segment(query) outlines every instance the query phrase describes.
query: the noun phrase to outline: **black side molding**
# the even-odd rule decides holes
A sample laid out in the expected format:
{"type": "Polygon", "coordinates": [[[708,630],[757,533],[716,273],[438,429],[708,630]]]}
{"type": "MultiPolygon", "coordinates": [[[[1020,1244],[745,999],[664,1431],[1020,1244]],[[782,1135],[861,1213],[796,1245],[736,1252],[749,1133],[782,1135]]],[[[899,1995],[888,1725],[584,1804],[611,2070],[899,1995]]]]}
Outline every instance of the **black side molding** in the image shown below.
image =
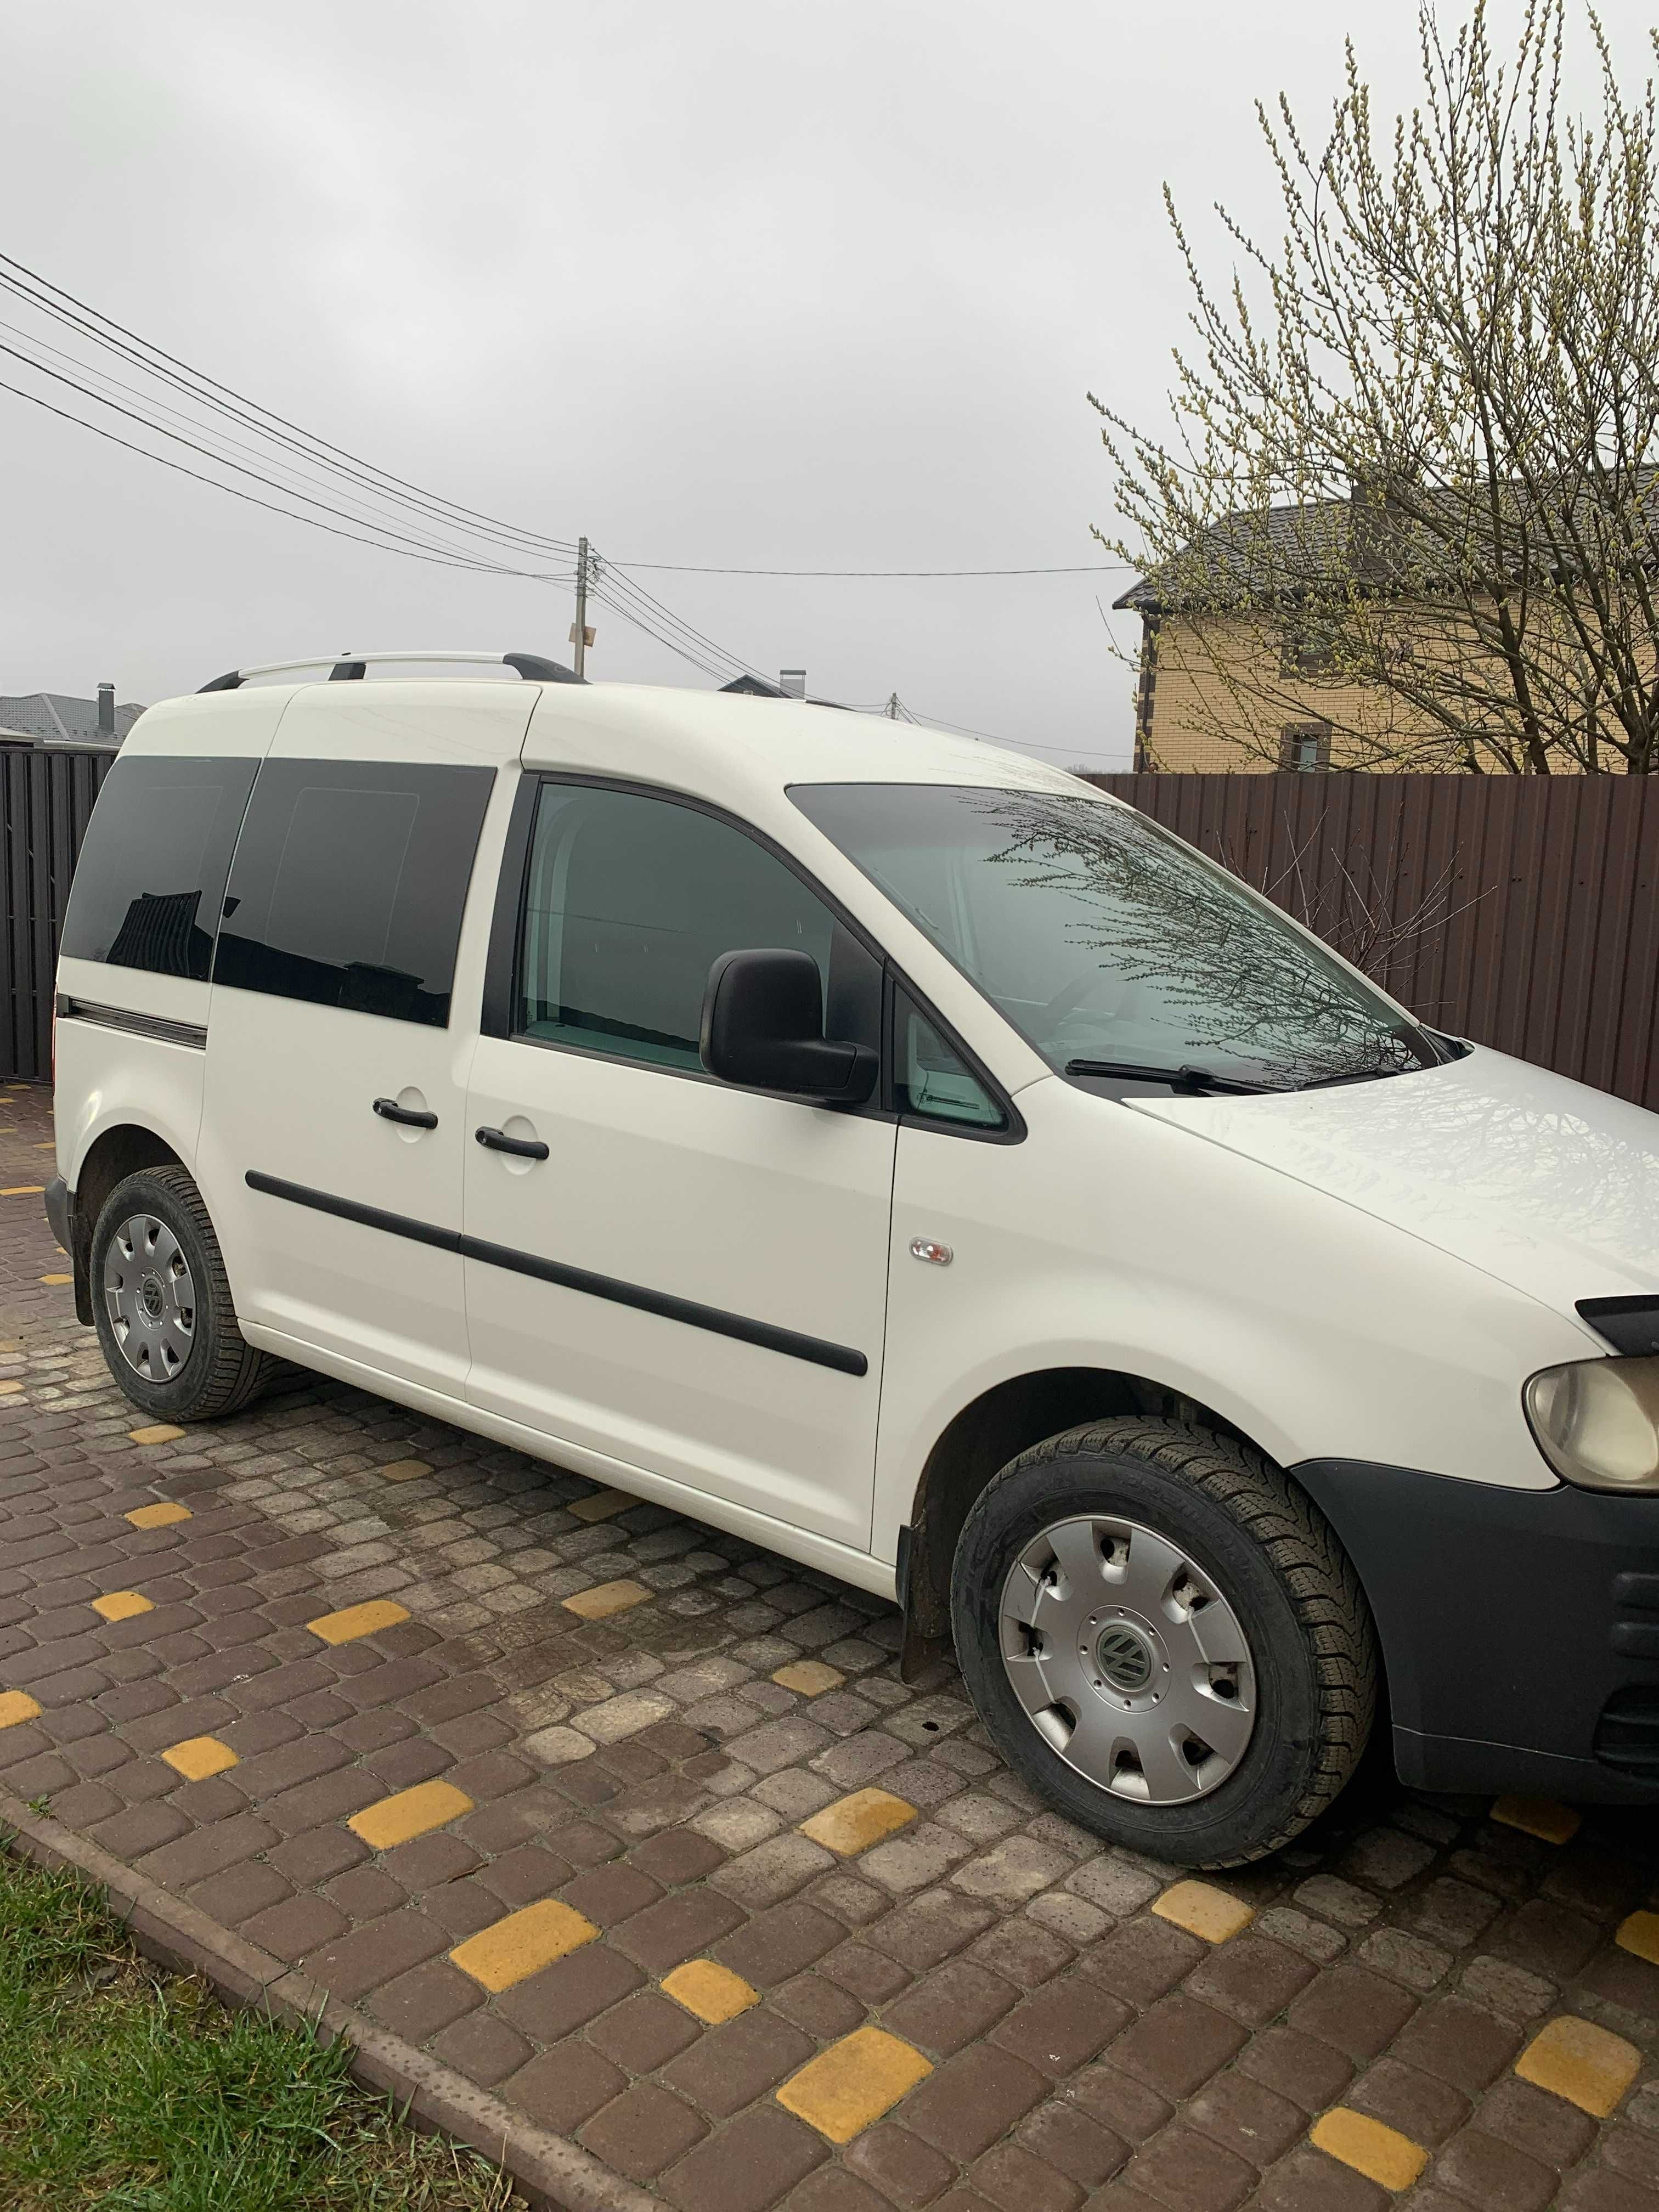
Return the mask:
{"type": "Polygon", "coordinates": [[[868,1374],[869,1361],[862,1352],[630,1283],[429,1224],[250,1170],[244,1180],[255,1191],[503,1269],[671,1320],[857,1377],[868,1374]]]}
{"type": "Polygon", "coordinates": [[[1620,1353],[1634,1356],[1659,1353],[1659,1295],[1644,1294],[1579,1300],[1575,1307],[1579,1316],[1620,1353]]]}
{"type": "Polygon", "coordinates": [[[208,1032],[206,1027],[80,1000],[59,994],[54,1008],[58,1020],[76,1020],[200,1050],[206,1049],[208,1032]]]}
{"type": "Polygon", "coordinates": [[[419,1221],[250,1170],[245,1176],[246,1184],[255,1191],[441,1249],[459,1254],[463,1243],[459,1232],[423,1224],[419,1221]]]}

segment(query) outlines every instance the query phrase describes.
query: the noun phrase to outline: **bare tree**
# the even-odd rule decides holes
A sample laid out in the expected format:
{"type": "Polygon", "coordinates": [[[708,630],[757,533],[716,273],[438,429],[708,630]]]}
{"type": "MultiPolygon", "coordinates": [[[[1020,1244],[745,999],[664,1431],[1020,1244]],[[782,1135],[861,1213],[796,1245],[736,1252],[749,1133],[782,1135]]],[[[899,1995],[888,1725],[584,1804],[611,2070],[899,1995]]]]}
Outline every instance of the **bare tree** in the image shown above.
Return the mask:
{"type": "Polygon", "coordinates": [[[1210,680],[1182,692],[1233,744],[1276,758],[1285,718],[1312,712],[1329,723],[1343,764],[1545,773],[1659,769],[1659,590],[1654,526],[1659,486],[1659,178],[1652,81],[1627,98],[1599,20],[1583,11],[1598,65],[1599,114],[1568,114],[1561,81],[1569,0],[1527,0],[1513,58],[1499,62],[1482,0],[1453,38],[1421,10],[1421,104],[1380,133],[1352,42],[1328,137],[1316,151],[1285,101],[1257,111],[1283,198],[1284,237],[1273,252],[1220,210],[1241,258],[1224,289],[1206,279],[1167,185],[1165,204],[1190,283],[1195,347],[1176,353],[1170,441],[1144,434],[1097,397],[1127,539],[1096,534],[1146,574],[1126,601],[1146,612],[1152,651],[1202,665],[1210,680]]]}

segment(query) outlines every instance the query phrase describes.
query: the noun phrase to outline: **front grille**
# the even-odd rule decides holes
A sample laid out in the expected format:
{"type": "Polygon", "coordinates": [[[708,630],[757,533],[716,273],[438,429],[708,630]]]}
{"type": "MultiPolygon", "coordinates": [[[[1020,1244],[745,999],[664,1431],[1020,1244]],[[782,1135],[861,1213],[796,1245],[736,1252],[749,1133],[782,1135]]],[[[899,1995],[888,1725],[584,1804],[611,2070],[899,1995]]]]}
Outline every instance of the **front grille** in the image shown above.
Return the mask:
{"type": "Polygon", "coordinates": [[[1595,1756],[1601,1763],[1626,1772],[1659,1779],[1659,1686],[1628,1686],[1614,1692],[1607,1700],[1597,1723],[1593,1747],[1595,1756]]]}

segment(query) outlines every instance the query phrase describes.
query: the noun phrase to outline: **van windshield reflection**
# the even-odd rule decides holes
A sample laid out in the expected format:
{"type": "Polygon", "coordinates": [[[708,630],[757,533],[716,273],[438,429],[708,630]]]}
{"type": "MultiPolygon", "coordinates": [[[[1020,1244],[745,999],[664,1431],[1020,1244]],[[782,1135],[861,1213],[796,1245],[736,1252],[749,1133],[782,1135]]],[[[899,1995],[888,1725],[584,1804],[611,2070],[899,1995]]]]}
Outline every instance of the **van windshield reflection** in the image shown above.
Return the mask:
{"type": "Polygon", "coordinates": [[[1442,1054],[1409,1017],[1243,884],[1133,810],[1081,795],[945,785],[795,785],[791,799],[977,986],[1054,1067],[1066,1072],[1167,1080],[1189,1092],[1291,1089],[1384,1076],[1437,1063],[1442,1054]]]}

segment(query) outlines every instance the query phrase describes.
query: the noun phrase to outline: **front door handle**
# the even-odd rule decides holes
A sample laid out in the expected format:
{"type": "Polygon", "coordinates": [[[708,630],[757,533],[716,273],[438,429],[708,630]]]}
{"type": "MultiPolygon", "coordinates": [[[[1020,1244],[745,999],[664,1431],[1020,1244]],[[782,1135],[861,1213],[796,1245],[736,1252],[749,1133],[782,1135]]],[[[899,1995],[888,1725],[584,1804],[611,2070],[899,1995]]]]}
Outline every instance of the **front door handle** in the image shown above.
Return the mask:
{"type": "Polygon", "coordinates": [[[390,1098],[379,1097],[373,1100],[373,1110],[379,1116],[395,1123],[428,1130],[435,1128],[438,1125],[438,1116],[434,1112],[404,1108],[390,1098]]]}
{"type": "Polygon", "coordinates": [[[497,1127],[481,1127],[475,1131],[476,1140],[480,1146],[515,1156],[539,1161],[550,1158],[550,1148],[546,1143],[535,1139],[526,1139],[511,1137],[497,1127]]]}

